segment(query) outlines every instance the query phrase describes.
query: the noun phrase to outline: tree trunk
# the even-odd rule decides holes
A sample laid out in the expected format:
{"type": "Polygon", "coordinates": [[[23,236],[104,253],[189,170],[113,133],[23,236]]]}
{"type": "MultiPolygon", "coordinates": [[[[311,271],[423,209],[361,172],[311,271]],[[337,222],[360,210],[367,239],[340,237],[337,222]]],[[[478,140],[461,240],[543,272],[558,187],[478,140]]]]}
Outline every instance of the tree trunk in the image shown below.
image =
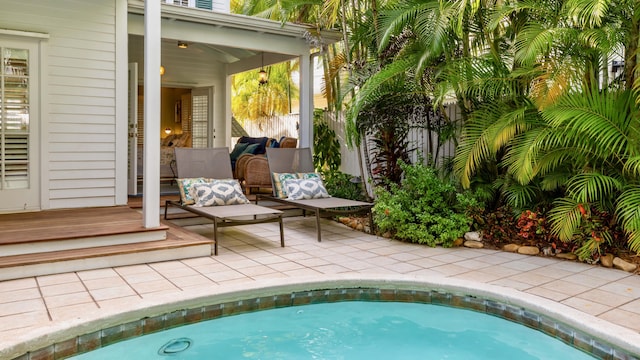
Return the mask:
{"type": "Polygon", "coordinates": [[[632,23],[630,27],[629,41],[627,43],[625,47],[625,60],[624,67],[625,89],[632,89],[636,80],[636,70],[640,38],[640,14],[634,14],[631,18],[632,23]]]}

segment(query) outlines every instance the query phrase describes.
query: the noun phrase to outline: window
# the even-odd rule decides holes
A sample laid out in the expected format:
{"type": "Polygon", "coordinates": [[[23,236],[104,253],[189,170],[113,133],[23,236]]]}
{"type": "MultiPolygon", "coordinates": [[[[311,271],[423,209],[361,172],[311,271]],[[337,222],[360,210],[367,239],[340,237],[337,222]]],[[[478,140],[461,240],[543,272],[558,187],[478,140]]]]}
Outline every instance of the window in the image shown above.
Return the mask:
{"type": "Polygon", "coordinates": [[[29,88],[29,50],[9,47],[0,47],[0,176],[0,190],[11,189],[24,189],[29,188],[29,139],[30,117],[29,88]]]}
{"type": "Polygon", "coordinates": [[[207,142],[208,122],[208,106],[209,97],[206,95],[193,95],[192,100],[192,146],[195,148],[202,148],[207,147],[208,141],[207,142]]]}

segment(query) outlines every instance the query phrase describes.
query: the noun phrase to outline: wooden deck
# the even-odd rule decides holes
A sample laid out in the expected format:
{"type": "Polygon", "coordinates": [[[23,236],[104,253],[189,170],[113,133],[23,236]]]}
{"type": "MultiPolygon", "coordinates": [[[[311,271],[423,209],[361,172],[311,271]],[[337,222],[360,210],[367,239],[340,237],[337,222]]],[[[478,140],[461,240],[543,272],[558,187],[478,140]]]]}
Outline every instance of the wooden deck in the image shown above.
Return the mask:
{"type": "MultiPolygon", "coordinates": [[[[142,215],[128,206],[89,208],[6,214],[0,215],[0,245],[71,239],[152,231],[158,230],[158,228],[150,229],[142,227],[142,215]]],[[[160,229],[168,230],[167,225],[162,225],[160,229]]]]}
{"type": "Polygon", "coordinates": [[[141,202],[133,199],[131,206],[124,206],[55,210],[7,214],[0,214],[0,280],[69,271],[76,271],[107,266],[138,264],[198,256],[206,256],[211,254],[212,240],[162,221],[158,228],[144,228],[142,214],[139,209],[141,202]]]}

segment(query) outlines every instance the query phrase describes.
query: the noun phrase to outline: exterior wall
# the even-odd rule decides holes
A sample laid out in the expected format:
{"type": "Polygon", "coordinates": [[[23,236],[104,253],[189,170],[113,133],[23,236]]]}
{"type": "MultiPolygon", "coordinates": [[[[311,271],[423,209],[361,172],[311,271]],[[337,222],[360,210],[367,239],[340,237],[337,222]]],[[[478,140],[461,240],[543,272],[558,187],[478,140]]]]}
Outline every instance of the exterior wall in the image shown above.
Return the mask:
{"type": "Polygon", "coordinates": [[[41,66],[42,81],[41,98],[42,109],[40,118],[42,157],[32,156],[32,160],[40,161],[42,185],[41,209],[95,206],[110,206],[116,204],[116,72],[116,0],[68,0],[63,2],[50,0],[0,0],[0,23],[4,29],[46,33],[50,35],[41,66]]]}
{"type": "Polygon", "coordinates": [[[196,8],[221,12],[230,13],[230,0],[164,0],[165,3],[175,5],[196,8]]]}

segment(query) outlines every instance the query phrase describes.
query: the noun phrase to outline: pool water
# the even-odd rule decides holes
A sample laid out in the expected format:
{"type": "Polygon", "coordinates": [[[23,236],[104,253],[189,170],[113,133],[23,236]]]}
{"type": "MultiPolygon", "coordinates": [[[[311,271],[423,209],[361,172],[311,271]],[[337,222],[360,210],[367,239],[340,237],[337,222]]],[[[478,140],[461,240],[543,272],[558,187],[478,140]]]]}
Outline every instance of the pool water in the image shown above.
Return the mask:
{"type": "Polygon", "coordinates": [[[593,357],[541,332],[500,318],[469,310],[426,304],[387,302],[371,302],[351,301],[280,308],[237,315],[201,322],[127,340],[87,353],[78,355],[74,359],[258,359],[421,359],[519,359],[593,359],[593,357]],[[165,353],[158,353],[164,345],[165,353]]]}

